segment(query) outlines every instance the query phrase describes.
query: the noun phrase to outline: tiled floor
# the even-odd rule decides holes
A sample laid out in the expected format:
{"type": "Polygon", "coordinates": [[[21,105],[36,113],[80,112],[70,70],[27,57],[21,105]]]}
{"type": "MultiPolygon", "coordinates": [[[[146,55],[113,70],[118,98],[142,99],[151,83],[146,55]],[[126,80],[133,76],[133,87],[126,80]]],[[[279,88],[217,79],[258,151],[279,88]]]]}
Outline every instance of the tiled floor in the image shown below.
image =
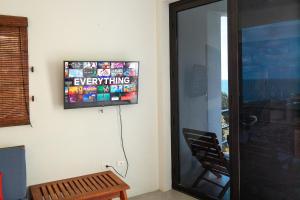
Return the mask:
{"type": "Polygon", "coordinates": [[[176,191],[172,190],[167,192],[162,192],[158,191],[154,192],[131,198],[129,199],[132,200],[195,200],[195,199],[191,197],[176,191]]]}

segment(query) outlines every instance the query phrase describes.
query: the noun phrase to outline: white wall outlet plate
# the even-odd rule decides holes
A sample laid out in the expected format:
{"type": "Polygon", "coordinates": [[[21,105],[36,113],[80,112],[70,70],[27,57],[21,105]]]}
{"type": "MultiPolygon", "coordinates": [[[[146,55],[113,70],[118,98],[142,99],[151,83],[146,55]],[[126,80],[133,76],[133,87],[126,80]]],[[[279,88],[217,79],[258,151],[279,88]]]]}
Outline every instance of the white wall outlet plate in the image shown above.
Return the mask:
{"type": "Polygon", "coordinates": [[[126,162],[122,160],[121,161],[117,161],[117,165],[118,167],[122,167],[126,165],[126,162]]]}

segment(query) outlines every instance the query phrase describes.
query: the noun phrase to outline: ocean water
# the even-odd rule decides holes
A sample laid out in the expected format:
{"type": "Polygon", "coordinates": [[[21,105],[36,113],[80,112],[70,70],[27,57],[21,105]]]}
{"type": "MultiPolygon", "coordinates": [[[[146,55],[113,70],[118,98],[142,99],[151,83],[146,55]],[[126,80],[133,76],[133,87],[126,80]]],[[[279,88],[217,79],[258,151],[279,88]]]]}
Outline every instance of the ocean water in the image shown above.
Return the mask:
{"type": "Polygon", "coordinates": [[[228,94],[228,80],[221,80],[221,91],[227,94],[228,94]]]}
{"type": "Polygon", "coordinates": [[[243,80],[241,91],[243,97],[243,101],[247,102],[268,101],[280,100],[281,101],[287,101],[300,95],[300,56],[299,52],[300,48],[300,20],[293,20],[283,22],[242,29],[242,40],[243,44],[242,53],[242,76],[243,80]]]}

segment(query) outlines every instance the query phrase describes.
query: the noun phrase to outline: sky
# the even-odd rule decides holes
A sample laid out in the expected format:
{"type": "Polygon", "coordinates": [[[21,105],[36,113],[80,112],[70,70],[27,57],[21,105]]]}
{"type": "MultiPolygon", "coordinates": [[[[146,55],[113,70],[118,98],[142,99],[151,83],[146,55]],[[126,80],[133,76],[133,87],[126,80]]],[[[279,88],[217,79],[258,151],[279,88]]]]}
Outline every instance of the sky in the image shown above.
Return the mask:
{"type": "Polygon", "coordinates": [[[221,19],[221,80],[228,80],[228,41],[227,34],[228,36],[227,23],[227,16],[222,16],[221,19]]]}

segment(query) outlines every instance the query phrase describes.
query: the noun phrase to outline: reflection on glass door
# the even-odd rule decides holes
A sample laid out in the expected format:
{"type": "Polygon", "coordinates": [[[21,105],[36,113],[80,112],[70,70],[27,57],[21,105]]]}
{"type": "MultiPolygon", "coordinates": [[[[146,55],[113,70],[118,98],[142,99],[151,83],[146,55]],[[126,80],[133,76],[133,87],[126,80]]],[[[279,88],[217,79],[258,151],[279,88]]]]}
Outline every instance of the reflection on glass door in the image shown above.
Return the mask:
{"type": "Polygon", "coordinates": [[[184,9],[176,13],[177,25],[177,48],[176,69],[172,69],[175,65],[171,66],[171,70],[177,71],[177,76],[173,78],[172,87],[177,85],[176,92],[172,97],[178,105],[178,113],[171,113],[178,118],[178,124],[172,124],[177,127],[171,132],[178,142],[176,148],[176,152],[172,152],[178,159],[178,163],[173,163],[177,176],[173,181],[173,185],[180,189],[197,197],[210,197],[228,200],[230,191],[229,156],[229,148],[227,140],[229,133],[228,86],[227,13],[227,0],[218,1],[189,9],[184,9]]]}
{"type": "Polygon", "coordinates": [[[300,0],[262,0],[256,1],[240,0],[239,10],[240,28],[241,69],[240,86],[241,95],[240,110],[241,129],[240,133],[240,192],[241,200],[295,200],[300,199],[300,0]]]}

